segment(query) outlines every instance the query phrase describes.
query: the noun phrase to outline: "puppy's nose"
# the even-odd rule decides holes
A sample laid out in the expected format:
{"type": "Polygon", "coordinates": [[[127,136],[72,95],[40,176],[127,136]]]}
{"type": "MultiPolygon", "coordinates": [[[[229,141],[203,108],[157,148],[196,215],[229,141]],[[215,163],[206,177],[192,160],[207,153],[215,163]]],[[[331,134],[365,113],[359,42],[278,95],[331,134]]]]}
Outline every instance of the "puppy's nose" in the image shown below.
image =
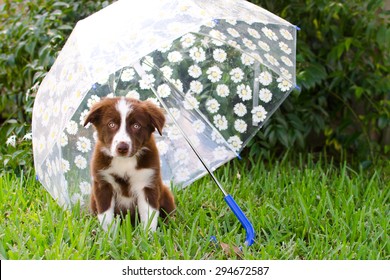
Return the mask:
{"type": "Polygon", "coordinates": [[[128,144],[124,142],[120,142],[117,146],[117,150],[118,154],[122,155],[126,155],[127,154],[129,150],[129,146],[128,144]]]}

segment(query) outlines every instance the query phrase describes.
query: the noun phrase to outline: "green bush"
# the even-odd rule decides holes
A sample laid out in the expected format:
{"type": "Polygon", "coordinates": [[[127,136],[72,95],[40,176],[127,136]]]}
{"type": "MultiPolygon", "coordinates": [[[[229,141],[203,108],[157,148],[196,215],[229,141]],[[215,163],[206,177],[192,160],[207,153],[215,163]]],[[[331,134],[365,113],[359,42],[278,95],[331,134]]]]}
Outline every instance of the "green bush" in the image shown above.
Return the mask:
{"type": "MultiPolygon", "coordinates": [[[[291,0],[287,1],[253,0],[251,1],[303,28],[298,33],[297,66],[297,83],[303,89],[299,92],[295,90],[251,143],[248,151],[253,155],[267,157],[287,149],[300,151],[329,149],[345,156],[344,151],[363,162],[372,161],[377,155],[388,155],[390,151],[390,109],[389,48],[390,34],[388,14],[383,8],[385,2],[378,0],[362,1],[364,0],[338,2],[321,0],[291,0]]],[[[28,138],[31,127],[31,114],[36,90],[55,59],[77,21],[100,9],[114,1],[73,0],[62,2],[52,0],[16,1],[6,0],[0,7],[0,142],[10,144],[0,146],[0,159],[5,169],[17,169],[21,166],[31,166],[32,162],[31,142],[28,138]]]]}
{"type": "Polygon", "coordinates": [[[16,170],[22,167],[32,165],[32,155],[31,142],[28,138],[31,128],[32,108],[36,91],[40,83],[51,66],[77,21],[109,4],[108,1],[98,1],[76,0],[61,2],[52,0],[18,1],[6,1],[0,7],[0,50],[0,142],[8,144],[0,146],[0,160],[5,170],[11,169],[16,170]]]}
{"type": "Polygon", "coordinates": [[[324,148],[343,155],[350,155],[366,164],[380,155],[388,155],[390,150],[390,104],[389,49],[390,36],[389,21],[389,11],[384,10],[384,1],[378,0],[362,1],[291,0],[287,1],[253,0],[251,1],[280,16],[302,28],[298,33],[297,52],[297,84],[302,88],[301,92],[294,91],[251,144],[251,153],[260,154],[270,149],[275,150],[280,147],[297,150],[324,148]]]}

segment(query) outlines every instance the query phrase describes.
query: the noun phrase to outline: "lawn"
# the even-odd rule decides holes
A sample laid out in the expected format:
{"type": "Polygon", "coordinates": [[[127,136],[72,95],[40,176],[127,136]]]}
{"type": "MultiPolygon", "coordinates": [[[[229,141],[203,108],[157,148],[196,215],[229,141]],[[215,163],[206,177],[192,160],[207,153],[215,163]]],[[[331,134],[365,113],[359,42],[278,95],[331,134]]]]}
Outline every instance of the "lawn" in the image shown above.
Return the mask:
{"type": "Polygon", "coordinates": [[[265,164],[260,160],[253,163],[236,160],[220,168],[216,174],[253,223],[257,236],[255,243],[249,247],[243,247],[241,253],[233,253],[234,247],[244,245],[245,232],[224,201],[222,195],[209,177],[205,177],[183,190],[174,189],[178,210],[168,224],[161,223],[156,233],[145,233],[140,226],[132,227],[127,219],[107,233],[100,229],[96,218],[83,209],[62,210],[35,179],[35,175],[31,173],[20,176],[9,174],[0,177],[0,252],[2,259],[386,259],[390,259],[389,228],[389,198],[390,166],[388,161],[368,171],[356,171],[344,164],[335,164],[324,159],[313,160],[310,155],[294,161],[277,161],[265,164]],[[217,243],[209,241],[213,234],[218,239],[217,243]]]}

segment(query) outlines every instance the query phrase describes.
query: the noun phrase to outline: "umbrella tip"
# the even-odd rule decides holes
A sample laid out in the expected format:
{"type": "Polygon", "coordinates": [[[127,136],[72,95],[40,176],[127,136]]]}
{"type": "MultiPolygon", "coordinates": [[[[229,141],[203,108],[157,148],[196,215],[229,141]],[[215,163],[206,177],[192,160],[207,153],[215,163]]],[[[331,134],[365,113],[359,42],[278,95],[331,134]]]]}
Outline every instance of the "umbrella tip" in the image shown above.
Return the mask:
{"type": "Polygon", "coordinates": [[[299,31],[302,29],[298,26],[294,25],[294,26],[298,32],[299,31]]]}

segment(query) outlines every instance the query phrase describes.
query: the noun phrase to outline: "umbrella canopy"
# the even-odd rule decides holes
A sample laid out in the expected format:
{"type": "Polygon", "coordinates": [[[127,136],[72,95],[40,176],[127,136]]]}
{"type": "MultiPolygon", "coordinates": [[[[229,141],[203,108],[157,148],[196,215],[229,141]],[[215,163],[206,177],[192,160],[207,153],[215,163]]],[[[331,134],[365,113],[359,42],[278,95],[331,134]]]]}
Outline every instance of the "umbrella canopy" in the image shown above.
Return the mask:
{"type": "Polygon", "coordinates": [[[155,135],[160,154],[164,182],[185,186],[208,173],[198,159],[199,156],[211,171],[238,155],[252,137],[279,106],[295,86],[295,61],[296,27],[263,9],[243,0],[228,1],[224,0],[155,0],[131,1],[121,0],[109,6],[78,23],[40,87],[35,102],[33,114],[33,143],[35,167],[39,180],[60,205],[67,207],[78,201],[84,202],[90,191],[89,163],[96,136],[92,127],[83,127],[84,119],[92,105],[103,97],[124,96],[153,101],[167,111],[167,123],[162,136],[155,135]]]}

